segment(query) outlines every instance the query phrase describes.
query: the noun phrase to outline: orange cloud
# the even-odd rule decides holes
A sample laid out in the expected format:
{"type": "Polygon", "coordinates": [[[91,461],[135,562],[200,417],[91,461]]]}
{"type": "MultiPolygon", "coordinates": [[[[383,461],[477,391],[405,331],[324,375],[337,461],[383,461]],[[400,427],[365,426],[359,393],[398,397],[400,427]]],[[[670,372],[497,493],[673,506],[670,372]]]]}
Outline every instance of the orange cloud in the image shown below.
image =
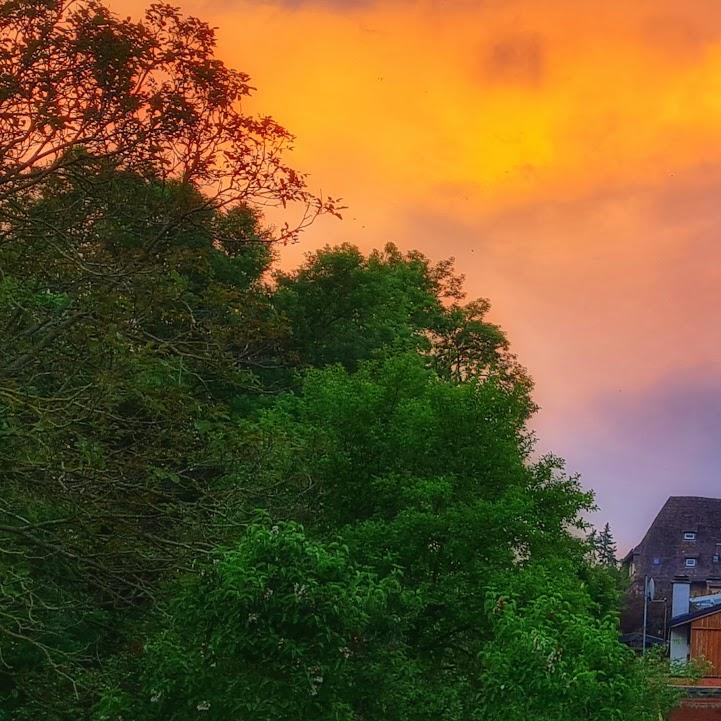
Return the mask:
{"type": "MultiPolygon", "coordinates": [[[[514,346],[535,377],[543,410],[537,423],[559,452],[574,457],[574,439],[564,430],[581,422],[592,428],[609,420],[597,400],[607,394],[654,386],[666,378],[699,366],[719,372],[721,336],[716,310],[721,304],[721,253],[716,238],[721,219],[717,206],[721,190],[721,8],[717,0],[636,0],[632,3],[567,0],[396,0],[345,2],[326,0],[184,0],[183,8],[218,25],[219,53],[229,63],[250,73],[259,90],[252,106],[275,117],[297,135],[294,164],[311,172],[311,186],[344,197],[350,207],[344,222],[318,221],[299,245],[287,249],[282,261],[295,264],[306,250],[327,242],[352,241],[366,248],[392,240],[404,247],[418,247],[434,257],[456,256],[472,293],[491,297],[496,319],[509,330],[514,346]]],[[[608,498],[613,489],[584,456],[586,479],[608,498]]],[[[116,0],[117,9],[137,13],[142,3],[116,0]]]]}
{"type": "MultiPolygon", "coordinates": [[[[683,3],[637,2],[633,6],[574,0],[547,2],[397,2],[369,3],[293,2],[234,1],[184,3],[188,10],[207,16],[219,26],[220,52],[227,61],[250,72],[260,89],[256,106],[275,115],[298,135],[297,158],[313,172],[316,182],[346,194],[374,197],[375,189],[445,207],[445,188],[460,188],[475,202],[471,213],[563,193],[581,194],[609,182],[626,182],[697,162],[714,147],[721,116],[721,98],[717,87],[721,69],[721,47],[701,12],[683,11],[683,3]]],[[[718,6],[704,1],[700,5],[720,20],[718,6]]]]}

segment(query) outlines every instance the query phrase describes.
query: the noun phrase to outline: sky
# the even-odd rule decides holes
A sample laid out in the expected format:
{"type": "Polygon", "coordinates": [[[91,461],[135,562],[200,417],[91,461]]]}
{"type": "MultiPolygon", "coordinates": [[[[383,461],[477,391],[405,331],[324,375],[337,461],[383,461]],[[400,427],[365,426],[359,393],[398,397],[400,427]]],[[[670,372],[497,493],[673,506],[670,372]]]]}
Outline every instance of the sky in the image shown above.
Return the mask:
{"type": "MultiPolygon", "coordinates": [[[[453,256],[471,297],[488,297],[493,305],[491,318],[507,331],[513,348],[536,382],[535,397],[541,408],[534,422],[540,450],[558,453],[597,495],[596,523],[610,522],[622,552],[638,542],[668,495],[721,495],[721,243],[721,4],[716,0],[636,0],[630,3],[584,0],[175,0],[175,4],[217,26],[220,58],[250,75],[257,92],[247,109],[272,116],[297,136],[290,164],[309,173],[310,188],[345,199],[344,221],[321,219],[281,255],[284,266],[297,265],[308,250],[349,240],[367,250],[391,241],[406,249],[417,248],[436,260],[453,256]]],[[[110,6],[136,16],[144,4],[141,0],[111,0],[110,6]]]]}

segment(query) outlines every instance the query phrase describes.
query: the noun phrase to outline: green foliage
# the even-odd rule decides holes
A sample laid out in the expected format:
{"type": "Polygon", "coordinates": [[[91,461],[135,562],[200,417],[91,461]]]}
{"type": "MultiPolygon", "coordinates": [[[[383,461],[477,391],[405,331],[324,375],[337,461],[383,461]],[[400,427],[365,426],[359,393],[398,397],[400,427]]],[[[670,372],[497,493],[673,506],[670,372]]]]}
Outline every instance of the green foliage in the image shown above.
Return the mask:
{"type": "Polygon", "coordinates": [[[245,431],[268,452],[258,463],[266,470],[265,482],[288,494],[277,499],[276,511],[305,519],[306,530],[281,523],[250,526],[239,548],[209,574],[180,591],[143,661],[144,673],[134,696],[157,698],[142,707],[149,718],[187,718],[201,705],[212,718],[244,713],[267,719],[282,718],[292,707],[297,718],[497,720],[510,719],[625,718],[628,712],[653,721],[671,704],[658,670],[650,672],[617,639],[617,594],[605,571],[585,564],[585,545],[567,532],[592,500],[552,457],[533,463],[524,427],[528,405],[504,384],[490,380],[455,383],[440,379],[417,354],[404,354],[362,364],[354,374],[340,367],[309,372],[299,393],[281,399],[245,431]],[[376,613],[358,610],[358,580],[363,579],[361,597],[382,599],[376,613]],[[324,691],[308,692],[308,668],[318,669],[324,691]],[[209,672],[210,650],[218,648],[217,666],[209,672]],[[348,657],[339,663],[338,648],[348,649],[348,657]],[[328,593],[336,616],[328,614],[328,593]]]}
{"type": "Polygon", "coordinates": [[[492,371],[498,378],[502,375],[516,384],[530,384],[523,371],[508,352],[508,343],[501,329],[485,320],[490,303],[479,299],[463,306],[462,276],[456,274],[451,260],[433,264],[418,251],[403,253],[391,243],[365,257],[356,247],[345,244],[309,254],[305,264],[293,273],[276,273],[277,288],[273,303],[287,319],[290,327],[289,350],[294,360],[302,367],[323,367],[337,362],[352,371],[362,362],[389,352],[417,351],[429,356],[438,374],[456,379],[485,376],[492,371]]]}
{"type": "Polygon", "coordinates": [[[416,485],[423,494],[431,492],[425,486],[454,483],[465,498],[493,498],[515,483],[522,484],[534,474],[523,464],[531,444],[524,425],[529,408],[525,388],[508,388],[494,381],[459,384],[442,382],[417,354],[401,354],[362,365],[356,374],[338,367],[308,372],[305,377],[301,394],[286,397],[260,419],[259,428],[274,444],[274,453],[284,442],[293,446],[293,454],[281,452],[291,467],[281,465],[275,472],[302,485],[304,478],[313,478],[313,487],[305,496],[318,521],[337,526],[352,521],[395,512],[416,485]]]}
{"type": "Polygon", "coordinates": [[[353,562],[348,548],[337,543],[322,544],[309,540],[301,527],[292,523],[257,523],[250,526],[234,549],[215,554],[212,563],[182,587],[167,610],[172,624],[147,643],[142,690],[131,700],[111,691],[97,709],[97,719],[114,718],[114,708],[131,708],[134,719],[196,719],[199,710],[206,712],[205,718],[219,720],[237,716],[270,719],[353,719],[353,702],[366,690],[385,683],[379,673],[391,668],[403,652],[402,625],[393,620],[414,602],[403,596],[398,578],[394,574],[381,579],[353,562]]]}
{"type": "Polygon", "coordinates": [[[487,594],[487,605],[496,643],[487,645],[483,656],[485,697],[487,705],[477,718],[493,720],[538,718],[547,721],[564,721],[575,718],[623,720],[633,718],[656,721],[673,705],[677,695],[665,685],[667,666],[656,659],[639,660],[631,650],[618,643],[617,624],[612,616],[600,615],[586,587],[573,581],[573,574],[561,561],[552,567],[536,566],[527,568],[524,573],[506,578],[504,585],[487,594]]]}
{"type": "Polygon", "coordinates": [[[451,260],[433,264],[420,253],[389,246],[366,256],[350,244],[317,251],[295,272],[273,273],[273,242],[295,238],[297,229],[264,230],[259,207],[301,202],[310,218],[338,207],[308,193],[302,176],[284,165],[281,152],[291,137],[273,121],[240,115],[237,101],[249,93],[248,79],[215,60],[213,30],[167,5],[152,5],[142,24],[118,19],[95,1],[34,0],[1,4],[4,31],[0,185],[0,719],[139,721],[236,718],[347,721],[469,721],[658,718],[672,702],[658,658],[637,659],[617,642],[615,548],[608,525],[591,545],[580,538],[592,498],[556,457],[533,455],[531,383],[482,299],[466,302],[451,260]]]}
{"type": "MultiPolygon", "coordinates": [[[[700,679],[708,675],[712,668],[712,664],[702,657],[696,657],[687,660],[679,661],[674,661],[670,663],[670,675],[674,684],[682,685],[687,683],[694,686],[700,679]]],[[[653,648],[646,654],[656,651],[658,650],[653,648]]]]}
{"type": "Polygon", "coordinates": [[[368,359],[381,349],[391,347],[400,350],[429,348],[428,341],[424,334],[441,312],[439,296],[449,273],[445,268],[435,268],[419,253],[404,255],[394,245],[388,245],[383,252],[373,252],[367,259],[356,247],[347,244],[334,248],[328,247],[309,256],[304,266],[294,273],[279,273],[276,277],[278,288],[273,302],[289,320],[291,331],[291,350],[296,354],[301,365],[320,367],[337,362],[353,370],[360,361],[368,359]]]}
{"type": "Polygon", "coordinates": [[[232,454],[236,398],[254,394],[260,383],[252,369],[275,355],[279,325],[260,277],[272,258],[267,235],[259,229],[256,213],[240,206],[226,212],[209,209],[202,194],[186,187],[117,171],[103,161],[81,176],[69,170],[38,185],[9,229],[14,242],[1,244],[0,339],[6,351],[0,361],[0,465],[4,470],[0,517],[0,541],[10,562],[8,582],[0,584],[0,607],[6,619],[4,658],[15,670],[12,693],[39,695],[35,672],[46,663],[64,676],[76,676],[75,662],[87,663],[99,645],[106,654],[114,648],[124,613],[149,601],[160,578],[193,561],[197,554],[224,540],[253,510],[236,501],[247,490],[227,482],[235,464],[232,454]]]}

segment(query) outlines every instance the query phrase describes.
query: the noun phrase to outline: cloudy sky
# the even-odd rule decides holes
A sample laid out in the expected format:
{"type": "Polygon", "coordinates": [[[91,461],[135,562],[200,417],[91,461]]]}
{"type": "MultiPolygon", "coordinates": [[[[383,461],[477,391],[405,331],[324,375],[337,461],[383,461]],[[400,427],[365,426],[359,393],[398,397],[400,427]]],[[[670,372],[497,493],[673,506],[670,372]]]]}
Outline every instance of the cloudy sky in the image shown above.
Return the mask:
{"type": "MultiPolygon", "coordinates": [[[[597,493],[600,523],[609,520],[623,549],[636,542],[669,494],[721,495],[721,317],[721,4],[716,0],[635,0],[631,3],[577,0],[175,0],[184,9],[218,26],[220,57],[251,75],[258,90],[252,106],[273,116],[298,136],[292,163],[311,173],[312,188],[343,197],[349,208],[344,221],[319,221],[298,244],[285,250],[282,262],[294,265],[310,248],[348,240],[368,249],[392,241],[439,259],[452,255],[466,277],[469,295],[491,298],[494,319],[506,329],[519,356],[535,378],[541,410],[535,423],[542,449],[557,452],[597,493]]],[[[138,13],[141,0],[114,0],[118,11],[138,13]]]]}

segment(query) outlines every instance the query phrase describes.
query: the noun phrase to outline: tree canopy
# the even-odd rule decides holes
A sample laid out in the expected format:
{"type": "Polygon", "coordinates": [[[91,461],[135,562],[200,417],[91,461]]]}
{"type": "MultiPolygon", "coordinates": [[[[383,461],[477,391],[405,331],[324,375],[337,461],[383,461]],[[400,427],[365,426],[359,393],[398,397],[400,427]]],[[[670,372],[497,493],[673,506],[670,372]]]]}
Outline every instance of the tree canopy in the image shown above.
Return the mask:
{"type": "MultiPolygon", "coordinates": [[[[671,703],[658,668],[640,662],[617,641],[617,593],[608,569],[593,561],[582,518],[594,501],[558,458],[534,453],[532,384],[484,299],[467,300],[452,260],[437,262],[391,245],[367,254],[349,243],[312,252],[298,269],[278,268],[275,250],[320,213],[338,214],[338,201],[315,196],[283,158],[292,137],[270,119],[246,116],[238,103],[250,93],[249,79],[215,58],[213,30],[167,5],[151,5],[141,22],[120,19],[94,0],[0,1],[0,650],[0,719],[172,720],[233,718],[434,721],[542,719],[656,719],[671,703]],[[299,219],[272,230],[262,217],[265,206],[300,206],[299,219]]],[[[607,564],[616,553],[608,527],[602,547],[607,564]]]]}
{"type": "MultiPolygon", "coordinates": [[[[167,4],[151,4],[140,22],[117,17],[97,0],[4,0],[0,6],[0,75],[0,105],[3,121],[0,127],[0,204],[4,210],[38,182],[72,168],[82,168],[85,159],[103,159],[122,169],[165,180],[171,179],[210,189],[204,201],[225,206],[241,201],[263,205],[286,205],[297,201],[308,207],[302,225],[319,212],[337,212],[333,199],[319,199],[307,190],[304,177],[286,164],[283,156],[293,137],[270,117],[253,117],[242,112],[240,102],[252,92],[247,74],[229,68],[215,56],[215,34],[211,27],[167,4]],[[82,147],[88,155],[75,152],[82,147]]],[[[288,227],[283,238],[293,238],[298,229],[288,227]]]]}

